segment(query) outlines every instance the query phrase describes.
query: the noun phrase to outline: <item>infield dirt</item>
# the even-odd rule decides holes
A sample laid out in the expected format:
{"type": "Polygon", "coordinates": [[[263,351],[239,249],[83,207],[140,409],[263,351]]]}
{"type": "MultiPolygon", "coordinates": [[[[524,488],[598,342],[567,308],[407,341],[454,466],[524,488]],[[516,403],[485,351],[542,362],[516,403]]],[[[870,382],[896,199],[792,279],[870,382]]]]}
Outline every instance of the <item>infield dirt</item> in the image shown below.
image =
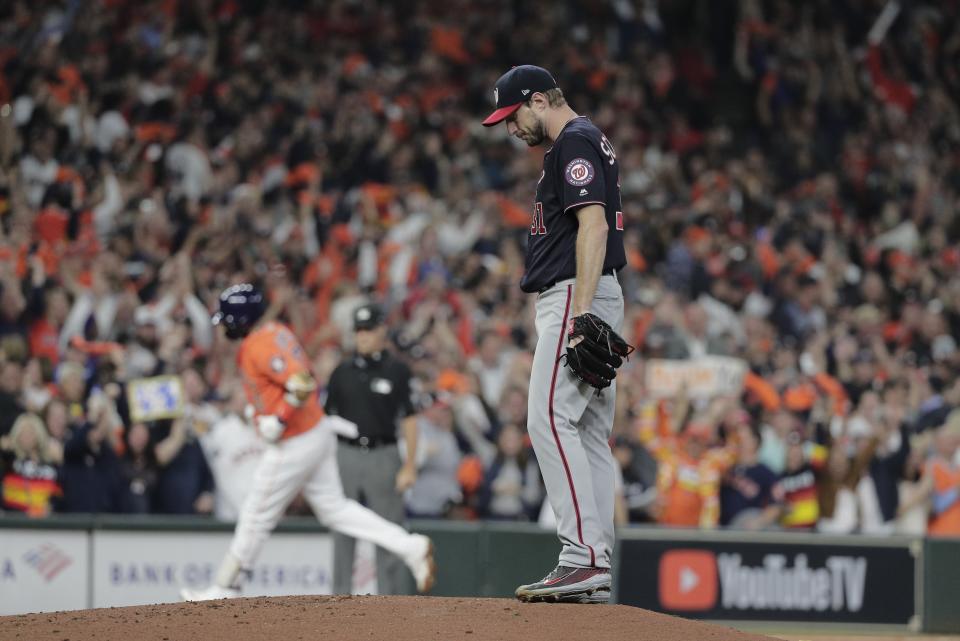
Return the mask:
{"type": "Polygon", "coordinates": [[[620,605],[522,604],[514,600],[473,598],[308,596],[240,599],[195,603],[166,604],[0,617],[0,641],[368,641],[581,641],[770,641],[771,638],[620,605]]]}

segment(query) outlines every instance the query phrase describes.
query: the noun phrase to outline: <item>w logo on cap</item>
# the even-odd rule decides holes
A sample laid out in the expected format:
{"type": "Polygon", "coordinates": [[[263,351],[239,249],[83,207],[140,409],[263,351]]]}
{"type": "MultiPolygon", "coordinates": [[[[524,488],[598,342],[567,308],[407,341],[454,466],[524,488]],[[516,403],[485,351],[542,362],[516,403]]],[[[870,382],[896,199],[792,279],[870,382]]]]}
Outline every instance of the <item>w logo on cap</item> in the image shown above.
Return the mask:
{"type": "Polygon", "coordinates": [[[493,126],[505,120],[518,110],[522,104],[528,100],[530,95],[537,92],[545,92],[557,88],[557,83],[550,73],[543,68],[530,65],[522,65],[513,68],[501,76],[495,83],[494,98],[496,105],[496,110],[482,122],[483,126],[493,126]]]}

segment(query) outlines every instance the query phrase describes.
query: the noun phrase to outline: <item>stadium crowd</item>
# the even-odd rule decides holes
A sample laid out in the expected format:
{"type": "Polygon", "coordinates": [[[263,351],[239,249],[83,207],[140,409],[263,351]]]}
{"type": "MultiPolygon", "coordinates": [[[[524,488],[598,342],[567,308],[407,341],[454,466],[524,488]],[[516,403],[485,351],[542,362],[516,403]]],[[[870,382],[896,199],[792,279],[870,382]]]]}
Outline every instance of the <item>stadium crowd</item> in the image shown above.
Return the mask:
{"type": "Polygon", "coordinates": [[[4,509],[41,516],[58,511],[235,514],[239,461],[253,462],[262,447],[244,421],[233,347],[208,322],[220,290],[235,281],[256,280],[271,294],[270,315],[292,325],[322,382],[351,347],[351,311],[371,299],[388,309],[392,343],[416,374],[423,465],[408,502],[421,517],[544,519],[542,485],[524,432],[533,332],[532,300],[517,288],[542,150],[517,154],[517,141],[480,126],[495,78],[512,64],[532,62],[553,69],[574,110],[589,115],[618,147],[630,263],[620,276],[627,300],[627,335],[640,349],[618,378],[618,410],[612,447],[621,467],[618,520],[694,527],[799,528],[836,532],[960,534],[960,4],[913,1],[885,28],[874,26],[885,2],[756,0],[563,2],[307,0],[124,0],[11,2],[0,5],[0,420],[4,509]],[[651,393],[650,365],[658,359],[704,362],[709,357],[732,357],[746,363],[742,392],[710,396],[683,387],[661,398],[651,393]],[[160,374],[179,376],[187,400],[182,418],[134,422],[127,393],[131,381],[160,374]]]}

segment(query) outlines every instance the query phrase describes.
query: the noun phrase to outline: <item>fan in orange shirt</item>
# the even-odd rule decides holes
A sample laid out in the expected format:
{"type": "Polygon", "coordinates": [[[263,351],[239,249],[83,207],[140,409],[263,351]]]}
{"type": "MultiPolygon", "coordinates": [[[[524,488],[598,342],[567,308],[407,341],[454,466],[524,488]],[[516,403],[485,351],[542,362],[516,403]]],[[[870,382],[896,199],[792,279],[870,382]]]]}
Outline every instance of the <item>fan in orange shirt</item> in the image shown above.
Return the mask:
{"type": "Polygon", "coordinates": [[[928,531],[931,536],[960,536],[960,468],[955,463],[960,445],[960,417],[955,410],[946,424],[938,428],[934,441],[936,453],[927,464],[927,473],[933,485],[932,510],[928,531]]]}
{"type": "Polygon", "coordinates": [[[682,447],[675,451],[674,457],[661,457],[657,484],[660,495],[664,497],[664,507],[657,521],[663,525],[711,528],[716,526],[719,520],[719,487],[723,467],[708,448],[711,438],[708,428],[698,425],[690,425],[681,437],[682,447]]]}
{"type": "Polygon", "coordinates": [[[657,485],[658,494],[656,519],[661,525],[711,528],[716,527],[719,521],[719,491],[722,475],[735,459],[732,448],[710,448],[715,433],[710,424],[691,422],[681,432],[679,436],[672,434],[658,435],[648,430],[641,429],[641,440],[658,462],[657,485]]]}
{"type": "Polygon", "coordinates": [[[242,340],[237,357],[245,391],[252,408],[250,412],[260,436],[270,444],[255,471],[252,485],[241,509],[230,548],[223,560],[212,585],[204,589],[185,588],[180,593],[185,600],[196,601],[239,596],[242,580],[249,575],[263,545],[289,504],[301,490],[317,517],[333,531],[375,543],[403,560],[411,570],[420,593],[429,590],[434,580],[433,544],[428,537],[411,533],[344,496],[336,458],[336,430],[353,425],[337,417],[326,417],[318,401],[317,384],[310,373],[306,355],[292,332],[284,325],[263,318],[265,310],[263,294],[252,284],[238,284],[227,289],[220,295],[220,309],[212,319],[214,324],[222,326],[228,339],[242,340]]]}

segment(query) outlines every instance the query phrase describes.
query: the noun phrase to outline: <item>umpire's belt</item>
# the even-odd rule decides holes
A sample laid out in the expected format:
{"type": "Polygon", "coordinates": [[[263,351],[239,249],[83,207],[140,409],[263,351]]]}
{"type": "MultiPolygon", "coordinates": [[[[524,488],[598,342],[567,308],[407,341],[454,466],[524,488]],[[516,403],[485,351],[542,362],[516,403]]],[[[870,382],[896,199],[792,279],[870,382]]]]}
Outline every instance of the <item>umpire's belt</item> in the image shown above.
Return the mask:
{"type": "MultiPolygon", "coordinates": [[[[565,277],[559,278],[549,283],[541,288],[537,292],[538,294],[542,294],[556,285],[556,283],[576,277],[574,276],[565,277]]],[[[615,275],[617,270],[613,268],[609,268],[602,271],[602,275],[615,275]]]]}
{"type": "Polygon", "coordinates": [[[395,445],[398,440],[394,437],[370,437],[364,436],[354,439],[350,439],[342,436],[338,436],[338,440],[342,443],[365,451],[379,447],[391,445],[395,445]]]}

